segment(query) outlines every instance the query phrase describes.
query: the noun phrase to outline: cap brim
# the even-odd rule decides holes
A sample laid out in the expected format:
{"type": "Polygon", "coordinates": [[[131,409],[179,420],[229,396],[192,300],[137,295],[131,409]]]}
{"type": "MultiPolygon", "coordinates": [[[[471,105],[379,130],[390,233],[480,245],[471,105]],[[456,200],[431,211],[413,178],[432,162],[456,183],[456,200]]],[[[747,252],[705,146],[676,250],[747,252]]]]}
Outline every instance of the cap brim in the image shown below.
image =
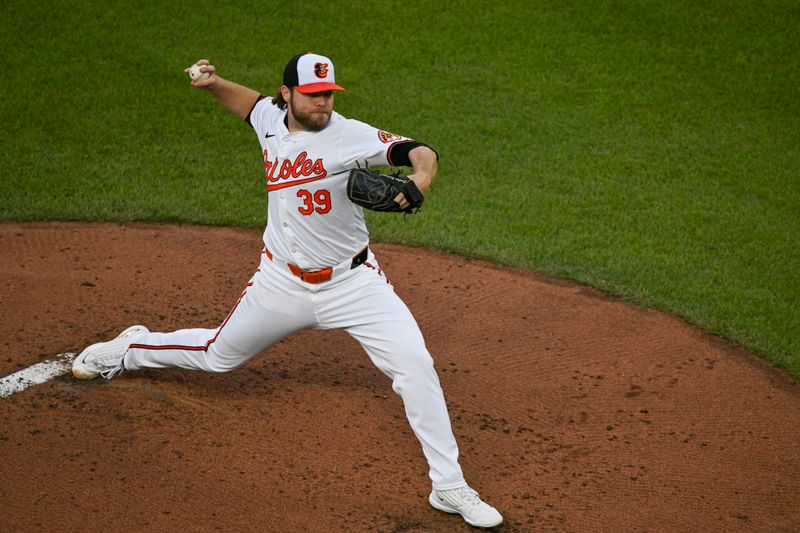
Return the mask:
{"type": "Polygon", "coordinates": [[[295,89],[305,94],[329,91],[344,91],[345,89],[338,85],[334,83],[326,82],[318,82],[295,87],[295,89]]]}

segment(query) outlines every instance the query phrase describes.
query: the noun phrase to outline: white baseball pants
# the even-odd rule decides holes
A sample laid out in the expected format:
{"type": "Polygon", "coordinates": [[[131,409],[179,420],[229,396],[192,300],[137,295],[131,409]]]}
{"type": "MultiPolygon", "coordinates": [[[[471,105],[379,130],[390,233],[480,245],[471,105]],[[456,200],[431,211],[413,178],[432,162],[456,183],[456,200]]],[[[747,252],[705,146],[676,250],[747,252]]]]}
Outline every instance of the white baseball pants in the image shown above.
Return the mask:
{"type": "Polygon", "coordinates": [[[124,358],[124,367],[129,370],[175,367],[225,373],[240,366],[251,358],[294,332],[307,328],[344,329],[361,344],[374,364],[392,380],[392,388],[403,399],[406,415],[430,466],[429,475],[436,489],[455,488],[465,483],[458,461],[458,452],[441,386],[420,330],[412,315],[378,267],[371,250],[367,263],[342,273],[330,281],[316,285],[305,283],[262,253],[260,268],[253,276],[233,310],[218,329],[186,329],[168,333],[149,333],[131,345],[124,358]]]}

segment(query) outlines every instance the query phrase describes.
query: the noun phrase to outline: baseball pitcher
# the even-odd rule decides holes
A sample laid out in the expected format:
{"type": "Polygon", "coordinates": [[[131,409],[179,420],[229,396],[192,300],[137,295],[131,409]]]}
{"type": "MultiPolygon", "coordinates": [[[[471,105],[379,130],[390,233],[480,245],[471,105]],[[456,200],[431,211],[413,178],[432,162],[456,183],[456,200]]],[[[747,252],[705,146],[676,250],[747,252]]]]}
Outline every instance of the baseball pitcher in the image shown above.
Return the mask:
{"type": "Polygon", "coordinates": [[[233,309],[216,329],[185,329],[167,333],[150,332],[145,326],[131,326],[113,340],[88,346],[74,361],[73,376],[90,380],[100,375],[109,379],[123,370],[176,367],[214,372],[231,371],[292,333],[308,328],[342,328],[360,343],[374,364],[392,380],[392,389],[401,396],[409,422],[427,460],[433,488],[428,500],[435,509],[461,515],[469,525],[488,528],[501,524],[502,516],[467,485],[458,461],[458,451],[441,386],[418,325],[389,282],[371,250],[362,205],[382,210],[414,212],[418,209],[437,172],[438,154],[426,144],[344,117],[333,110],[335,93],[344,89],[337,84],[333,62],[326,56],[309,53],[294,56],[284,68],[283,83],[273,98],[220,77],[208,60],[201,60],[187,70],[194,86],[212,94],[224,107],[248,123],[260,142],[268,200],[268,218],[259,265],[233,309]],[[371,166],[408,166],[414,171],[406,178],[381,181],[378,187],[359,173],[371,166]]]}

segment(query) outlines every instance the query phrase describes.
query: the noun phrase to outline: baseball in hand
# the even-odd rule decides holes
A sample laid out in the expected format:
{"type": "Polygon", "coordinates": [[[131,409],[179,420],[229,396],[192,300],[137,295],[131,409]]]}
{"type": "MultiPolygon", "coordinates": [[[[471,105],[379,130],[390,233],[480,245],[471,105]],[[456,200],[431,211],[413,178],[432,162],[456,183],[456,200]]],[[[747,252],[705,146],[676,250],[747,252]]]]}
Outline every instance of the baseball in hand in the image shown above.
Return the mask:
{"type": "Polygon", "coordinates": [[[193,81],[198,81],[206,79],[210,76],[208,72],[204,72],[200,70],[200,66],[196,63],[189,68],[188,73],[190,77],[193,81]]]}

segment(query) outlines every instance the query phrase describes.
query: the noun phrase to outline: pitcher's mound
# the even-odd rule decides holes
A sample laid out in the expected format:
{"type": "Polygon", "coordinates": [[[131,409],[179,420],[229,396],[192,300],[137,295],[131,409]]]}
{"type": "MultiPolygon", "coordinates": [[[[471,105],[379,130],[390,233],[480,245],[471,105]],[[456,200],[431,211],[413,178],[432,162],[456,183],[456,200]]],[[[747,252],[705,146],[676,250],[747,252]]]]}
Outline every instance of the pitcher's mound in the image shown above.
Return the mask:
{"type": "MultiPolygon", "coordinates": [[[[432,251],[374,244],[379,261],[421,326],[442,381],[468,482],[504,514],[506,531],[791,531],[800,529],[800,395],[794,382],[757,359],[664,314],[615,300],[583,287],[432,251]]],[[[178,370],[127,373],[110,381],[78,382],[67,375],[0,401],[3,423],[0,427],[0,491],[5,523],[18,530],[145,531],[467,531],[462,519],[433,510],[426,501],[430,489],[424,458],[387,378],[375,369],[357,344],[341,331],[308,331],[290,337],[232,373],[216,375],[178,370]]],[[[258,264],[261,243],[259,230],[182,226],[36,223],[0,225],[3,339],[0,343],[0,375],[116,335],[128,325],[143,323],[154,331],[216,326],[225,317],[258,264]]]]}

